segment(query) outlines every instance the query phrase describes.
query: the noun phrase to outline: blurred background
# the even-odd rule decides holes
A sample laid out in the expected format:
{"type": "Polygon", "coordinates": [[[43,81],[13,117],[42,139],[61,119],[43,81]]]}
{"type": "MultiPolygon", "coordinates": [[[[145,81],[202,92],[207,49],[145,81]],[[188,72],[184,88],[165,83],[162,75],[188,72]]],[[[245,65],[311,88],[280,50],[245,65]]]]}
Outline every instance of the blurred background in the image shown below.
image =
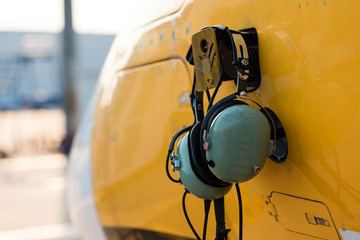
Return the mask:
{"type": "Polygon", "coordinates": [[[130,13],[123,10],[127,2],[114,0],[0,0],[0,239],[80,239],[76,230],[70,222],[66,201],[66,170],[71,143],[74,134],[91,95],[95,88],[100,71],[116,33],[121,29],[126,29],[126,21],[122,20],[130,13]]]}

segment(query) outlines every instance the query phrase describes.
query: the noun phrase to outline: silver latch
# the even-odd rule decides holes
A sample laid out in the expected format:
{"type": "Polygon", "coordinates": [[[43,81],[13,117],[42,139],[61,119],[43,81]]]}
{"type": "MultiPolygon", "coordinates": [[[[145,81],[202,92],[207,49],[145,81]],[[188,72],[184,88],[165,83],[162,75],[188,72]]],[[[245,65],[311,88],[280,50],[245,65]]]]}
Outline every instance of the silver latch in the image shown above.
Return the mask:
{"type": "Polygon", "coordinates": [[[174,152],[172,152],[171,155],[171,159],[172,171],[174,171],[179,170],[180,166],[180,161],[179,157],[174,154],[174,152]]]}

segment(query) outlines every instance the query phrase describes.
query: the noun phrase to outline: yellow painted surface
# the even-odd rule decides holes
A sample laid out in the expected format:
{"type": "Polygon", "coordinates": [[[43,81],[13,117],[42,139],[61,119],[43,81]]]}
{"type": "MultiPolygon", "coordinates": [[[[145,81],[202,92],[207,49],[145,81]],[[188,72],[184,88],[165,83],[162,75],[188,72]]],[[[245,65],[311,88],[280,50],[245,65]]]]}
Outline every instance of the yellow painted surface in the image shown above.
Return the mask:
{"type": "Polygon", "coordinates": [[[323,203],[308,199],[301,198],[276,192],[273,192],[269,198],[269,204],[272,208],[271,211],[276,219],[286,230],[298,233],[303,235],[310,236],[322,239],[339,239],[336,228],[328,208],[323,203]]]}
{"type": "MultiPolygon", "coordinates": [[[[241,186],[244,201],[245,239],[314,239],[288,230],[270,215],[271,209],[266,203],[270,194],[274,191],[321,202],[328,208],[336,229],[342,228],[360,232],[360,182],[358,177],[360,146],[360,81],[358,72],[360,68],[360,1],[326,1],[289,1],[285,0],[273,1],[254,0],[230,1],[200,1],[187,1],[177,13],[156,21],[125,36],[119,36],[115,42],[101,76],[100,89],[96,109],[93,139],[93,179],[95,198],[101,223],[105,226],[122,226],[148,229],[188,236],[192,236],[181,211],[182,186],[170,182],[165,175],[165,160],[168,144],[173,134],[183,126],[192,123],[192,111],[185,97],[190,93],[193,74],[193,67],[184,61],[193,34],[206,26],[221,24],[233,29],[256,28],[259,36],[259,48],[262,83],[260,88],[250,96],[274,111],[281,120],[285,128],[289,144],[288,160],[281,165],[268,160],[262,172],[255,178],[241,186]]],[[[234,190],[226,197],[226,213],[228,226],[232,229],[230,239],[236,239],[238,219],[236,194],[234,190]]],[[[203,214],[202,201],[190,197],[188,205],[190,217],[201,233],[203,214]]],[[[221,91],[230,93],[236,87],[229,82],[221,91]]],[[[333,232],[332,237],[337,238],[337,233],[333,232]]]]}

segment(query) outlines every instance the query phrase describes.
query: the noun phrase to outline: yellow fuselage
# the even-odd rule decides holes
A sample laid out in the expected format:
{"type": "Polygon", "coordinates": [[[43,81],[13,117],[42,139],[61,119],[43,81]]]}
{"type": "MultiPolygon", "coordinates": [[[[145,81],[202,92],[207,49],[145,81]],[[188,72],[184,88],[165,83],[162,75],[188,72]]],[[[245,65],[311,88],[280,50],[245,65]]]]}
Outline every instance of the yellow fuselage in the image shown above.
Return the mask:
{"type": "MultiPolygon", "coordinates": [[[[104,228],[116,227],[156,231],[182,236],[193,237],[182,213],[181,198],[184,188],[169,181],[165,173],[165,159],[169,141],[176,131],[192,123],[193,119],[189,98],[194,69],[184,59],[191,42],[191,36],[205,26],[221,24],[233,29],[256,28],[258,32],[260,63],[262,82],[260,88],[249,96],[274,110],[284,125],[289,145],[288,159],[283,163],[278,164],[268,159],[263,171],[255,178],[240,185],[243,198],[244,216],[244,239],[340,239],[340,228],[360,232],[360,182],[358,177],[360,146],[360,28],[360,1],[320,1],[316,0],[280,1],[243,0],[239,1],[188,1],[176,12],[131,32],[117,37],[102,72],[96,106],[92,144],[93,164],[92,168],[95,199],[100,221],[104,228]],[[310,221],[315,217],[325,220],[329,224],[319,224],[310,221]]],[[[235,188],[225,197],[227,226],[232,229],[229,235],[231,239],[236,239],[238,234],[238,209],[235,188]]],[[[187,204],[190,217],[196,229],[201,229],[203,218],[203,201],[190,196],[187,204]]],[[[221,90],[217,99],[234,91],[234,82],[227,82],[221,90]]],[[[208,236],[214,236],[214,222],[211,214],[208,236]]]]}

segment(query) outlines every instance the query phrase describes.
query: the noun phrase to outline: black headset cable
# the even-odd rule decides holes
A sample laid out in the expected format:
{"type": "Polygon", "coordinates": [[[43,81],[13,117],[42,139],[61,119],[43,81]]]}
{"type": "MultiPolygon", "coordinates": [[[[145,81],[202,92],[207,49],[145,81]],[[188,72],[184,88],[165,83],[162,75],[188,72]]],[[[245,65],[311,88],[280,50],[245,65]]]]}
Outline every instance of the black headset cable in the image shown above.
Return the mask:
{"type": "Polygon", "coordinates": [[[189,226],[196,237],[197,240],[201,240],[201,239],[194,228],[188,216],[186,209],[185,202],[186,196],[189,192],[189,191],[185,189],[185,190],[182,200],[182,204],[184,215],[186,219],[189,226]]]}
{"type": "Polygon", "coordinates": [[[213,104],[213,102],[220,87],[222,83],[223,68],[223,64],[221,63],[220,62],[221,68],[219,78],[217,84],[211,97],[209,101],[208,107],[207,109],[207,113],[212,106],[213,104]]]}
{"type": "Polygon", "coordinates": [[[208,102],[209,102],[211,98],[209,90],[207,88],[206,93],[208,102]]]}
{"type": "Polygon", "coordinates": [[[236,186],[236,190],[238,198],[239,212],[239,240],[242,240],[243,238],[243,216],[242,201],[241,194],[240,190],[239,185],[237,182],[235,185],[236,186]]]}
{"type": "Polygon", "coordinates": [[[205,214],[204,221],[203,234],[203,238],[201,239],[205,240],[206,238],[207,227],[208,219],[209,212],[211,204],[211,200],[204,200],[204,206],[205,214]]]}

